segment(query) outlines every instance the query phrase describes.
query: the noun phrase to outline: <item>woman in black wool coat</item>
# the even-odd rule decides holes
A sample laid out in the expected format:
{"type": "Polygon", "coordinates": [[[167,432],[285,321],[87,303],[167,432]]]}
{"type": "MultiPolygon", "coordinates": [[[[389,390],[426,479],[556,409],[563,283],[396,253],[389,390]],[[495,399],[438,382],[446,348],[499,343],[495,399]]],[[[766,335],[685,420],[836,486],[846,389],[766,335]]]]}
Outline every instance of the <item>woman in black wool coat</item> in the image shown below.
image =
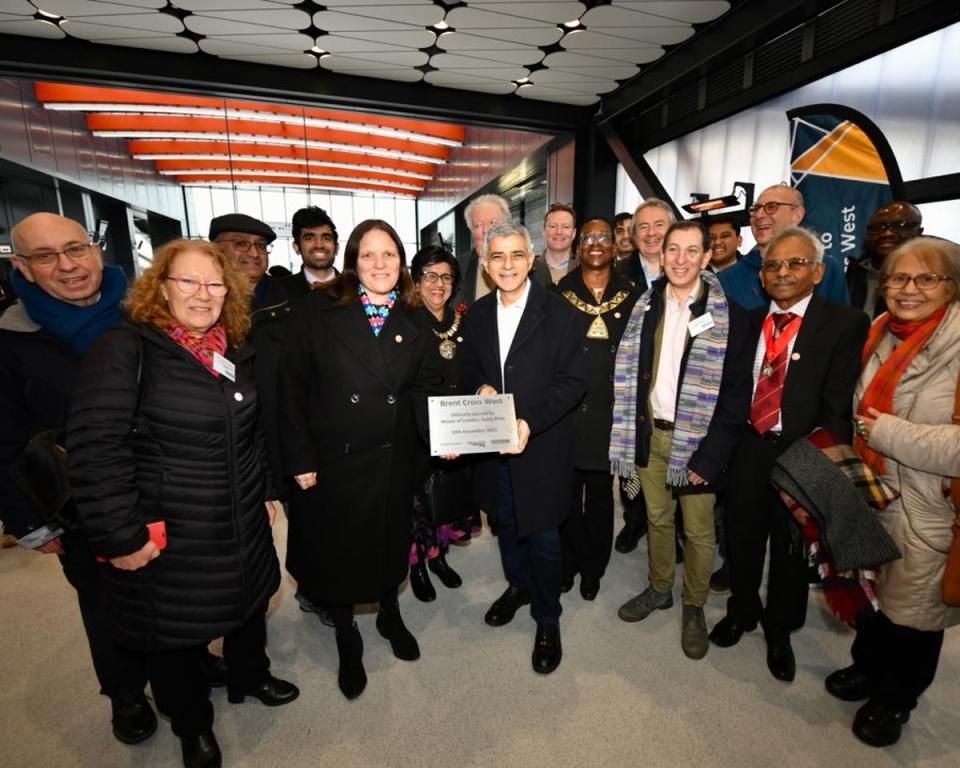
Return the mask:
{"type": "Polygon", "coordinates": [[[300,693],[294,685],[271,676],[265,648],[267,602],[279,585],[279,569],[270,529],[277,504],[266,462],[250,348],[242,343],[249,326],[249,283],[228,264],[216,244],[177,239],[157,251],[153,263],[132,288],[125,305],[129,317],[96,340],[85,355],[72,403],[67,440],[71,481],[81,523],[92,549],[108,561],[101,568],[113,604],[118,642],[147,652],[149,676],[158,709],[171,717],[173,731],[181,738],[184,766],[220,766],[222,757],[212,731],[213,711],[202,666],[208,642],[223,635],[229,702],[241,703],[248,694],[271,706],[289,703],[300,693]],[[165,543],[155,529],[165,528],[165,543]]]}
{"type": "Polygon", "coordinates": [[[426,395],[439,385],[440,377],[427,351],[434,340],[419,311],[401,240],[389,223],[372,219],[359,223],[345,246],[343,271],[328,291],[316,290],[304,297],[289,326],[281,371],[282,449],[285,473],[292,475],[306,496],[291,506],[286,564],[301,593],[312,603],[327,605],[335,627],[339,661],[338,685],[349,700],[362,694],[367,680],[362,660],[362,639],[353,617],[355,604],[380,603],[376,626],[398,659],[413,661],[421,654],[416,640],[403,623],[398,602],[398,586],[406,579],[411,535],[411,508],[415,488],[418,422],[425,433],[426,395]]]}

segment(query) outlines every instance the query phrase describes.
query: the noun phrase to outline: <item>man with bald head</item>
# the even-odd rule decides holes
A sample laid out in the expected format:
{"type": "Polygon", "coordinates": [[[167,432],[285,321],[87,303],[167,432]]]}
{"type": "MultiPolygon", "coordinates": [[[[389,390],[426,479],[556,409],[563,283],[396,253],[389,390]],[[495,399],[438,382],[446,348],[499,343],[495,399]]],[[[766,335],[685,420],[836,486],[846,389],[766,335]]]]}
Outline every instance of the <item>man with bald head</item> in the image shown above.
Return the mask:
{"type": "Polygon", "coordinates": [[[63,429],[79,359],[92,340],[113,325],[120,315],[120,304],[126,289],[126,278],[118,267],[102,267],[100,248],[78,222],[51,213],[36,213],[24,219],[11,230],[15,254],[11,282],[20,300],[0,317],[0,468],[0,508],[6,530],[16,536],[21,547],[58,555],[66,577],[76,591],[101,693],[111,698],[113,733],[121,742],[133,744],[148,738],[156,729],[156,717],[143,693],[146,680],[143,656],[117,646],[113,641],[109,608],[94,556],[81,532],[69,528],[71,501],[66,504],[56,523],[33,491],[46,489],[18,485],[14,467],[31,438],[42,432],[63,429]]]}
{"type": "Polygon", "coordinates": [[[863,252],[859,259],[850,262],[847,267],[846,280],[852,306],[865,312],[873,319],[887,309],[882,295],[877,292],[879,271],[887,255],[908,240],[920,236],[923,232],[921,211],[915,205],[904,201],[893,201],[878,208],[871,216],[867,224],[863,252]]]}
{"type": "MultiPolygon", "coordinates": [[[[751,230],[757,245],[739,261],[718,274],[725,295],[747,310],[752,310],[767,304],[769,297],[760,281],[760,271],[764,256],[774,235],[787,228],[800,226],[805,214],[803,195],[798,190],[782,183],[764,189],[749,210],[751,230]]],[[[846,286],[841,269],[836,263],[827,259],[822,281],[816,286],[815,293],[825,299],[842,304],[849,304],[846,286]]]]}

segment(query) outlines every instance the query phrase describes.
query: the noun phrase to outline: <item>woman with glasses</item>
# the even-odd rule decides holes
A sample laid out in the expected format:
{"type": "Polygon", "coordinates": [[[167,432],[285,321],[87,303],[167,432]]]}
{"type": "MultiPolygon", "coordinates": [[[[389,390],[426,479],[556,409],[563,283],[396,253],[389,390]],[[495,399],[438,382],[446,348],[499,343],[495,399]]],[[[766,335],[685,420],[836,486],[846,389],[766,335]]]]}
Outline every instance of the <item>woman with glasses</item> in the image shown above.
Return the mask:
{"type": "Polygon", "coordinates": [[[960,425],[951,423],[960,367],[960,246],[940,238],[920,237],[901,245],[885,259],[879,279],[888,310],[874,321],[862,354],[863,368],[855,394],[855,450],[900,496],[879,515],[903,556],[881,568],[877,584],[878,614],[859,623],[852,649],[853,665],[828,675],[825,686],[832,695],[847,701],[867,700],[853,719],[853,732],[861,741],[877,747],[895,743],[923,691],[934,681],[945,628],[960,623],[960,609],[943,604],[941,589],[954,514],[949,492],[951,480],[960,477],[960,425]]]}
{"type": "MultiPolygon", "coordinates": [[[[462,586],[462,579],[448,564],[446,558],[450,543],[472,535],[471,526],[477,506],[472,501],[468,467],[465,457],[452,462],[436,458],[431,460],[425,446],[421,446],[422,473],[426,478],[414,501],[413,526],[413,540],[410,550],[410,583],[416,597],[425,603],[436,599],[436,592],[427,573],[428,567],[448,589],[462,586]]],[[[446,396],[462,394],[459,347],[462,342],[464,307],[451,308],[449,304],[460,283],[460,270],[458,260],[441,246],[432,245],[421,249],[412,260],[411,273],[422,307],[421,311],[432,334],[427,344],[444,378],[438,393],[446,396]]]]}
{"type": "Polygon", "coordinates": [[[418,311],[417,294],[406,265],[404,248],[395,230],[385,221],[370,219],[359,223],[345,243],[343,270],[327,292],[319,288],[303,298],[289,325],[281,372],[282,450],[285,470],[309,496],[290,510],[287,568],[310,603],[327,605],[335,627],[339,662],[338,685],[349,700],[362,694],[367,680],[362,658],[363,644],[354,616],[354,604],[380,603],[375,625],[398,659],[413,661],[420,657],[418,642],[402,621],[397,590],[407,576],[412,502],[416,482],[417,426],[425,431],[427,386],[434,387],[440,376],[429,367],[428,346],[436,342],[418,311]]]}
{"type": "Polygon", "coordinates": [[[175,240],[156,251],[154,261],[133,286],[124,305],[128,317],[93,343],[85,358],[69,416],[67,444],[71,480],[79,517],[92,549],[106,560],[101,569],[113,603],[119,643],[147,652],[149,679],[159,711],[170,717],[173,731],[181,738],[184,766],[219,766],[222,758],[212,730],[214,716],[203,666],[207,643],[222,635],[229,702],[240,703],[249,695],[272,707],[295,700],[298,688],[271,675],[265,649],[267,600],[279,587],[279,570],[270,528],[276,512],[274,485],[266,464],[251,349],[243,344],[249,325],[249,281],[227,261],[217,245],[201,241],[175,240]]]}

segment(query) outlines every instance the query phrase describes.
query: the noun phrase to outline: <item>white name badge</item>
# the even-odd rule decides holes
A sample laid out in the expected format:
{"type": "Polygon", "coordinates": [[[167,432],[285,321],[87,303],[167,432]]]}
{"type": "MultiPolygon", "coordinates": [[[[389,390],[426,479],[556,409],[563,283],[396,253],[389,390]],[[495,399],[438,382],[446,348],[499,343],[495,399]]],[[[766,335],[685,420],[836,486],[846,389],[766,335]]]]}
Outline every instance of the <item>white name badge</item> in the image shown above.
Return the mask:
{"type": "Polygon", "coordinates": [[[701,333],[714,327],[715,323],[710,313],[706,313],[692,320],[688,324],[688,330],[691,337],[695,337],[701,333]]]}
{"type": "Polygon", "coordinates": [[[236,379],[235,364],[223,356],[214,351],[213,360],[213,369],[234,383],[236,379]]]}

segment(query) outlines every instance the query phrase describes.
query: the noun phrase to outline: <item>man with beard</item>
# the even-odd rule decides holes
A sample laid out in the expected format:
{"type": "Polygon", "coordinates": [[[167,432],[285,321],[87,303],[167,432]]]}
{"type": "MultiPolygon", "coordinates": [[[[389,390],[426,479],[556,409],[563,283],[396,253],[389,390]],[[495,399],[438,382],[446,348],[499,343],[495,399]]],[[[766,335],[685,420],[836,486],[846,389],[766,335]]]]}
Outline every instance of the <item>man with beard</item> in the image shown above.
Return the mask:
{"type": "Polygon", "coordinates": [[[313,288],[320,287],[334,280],[339,273],[333,265],[338,249],[338,233],[332,220],[325,210],[316,206],[310,206],[296,211],[292,218],[293,249],[301,258],[303,263],[300,272],[282,279],[282,285],[289,299],[294,299],[307,294],[313,288]]]}
{"type": "Polygon", "coordinates": [[[904,201],[894,201],[881,206],[870,216],[864,240],[864,250],[859,259],[850,262],[847,267],[846,280],[852,306],[865,312],[872,318],[887,310],[884,298],[878,291],[879,270],[886,256],[903,243],[923,233],[921,212],[915,205],[904,201]]]}

